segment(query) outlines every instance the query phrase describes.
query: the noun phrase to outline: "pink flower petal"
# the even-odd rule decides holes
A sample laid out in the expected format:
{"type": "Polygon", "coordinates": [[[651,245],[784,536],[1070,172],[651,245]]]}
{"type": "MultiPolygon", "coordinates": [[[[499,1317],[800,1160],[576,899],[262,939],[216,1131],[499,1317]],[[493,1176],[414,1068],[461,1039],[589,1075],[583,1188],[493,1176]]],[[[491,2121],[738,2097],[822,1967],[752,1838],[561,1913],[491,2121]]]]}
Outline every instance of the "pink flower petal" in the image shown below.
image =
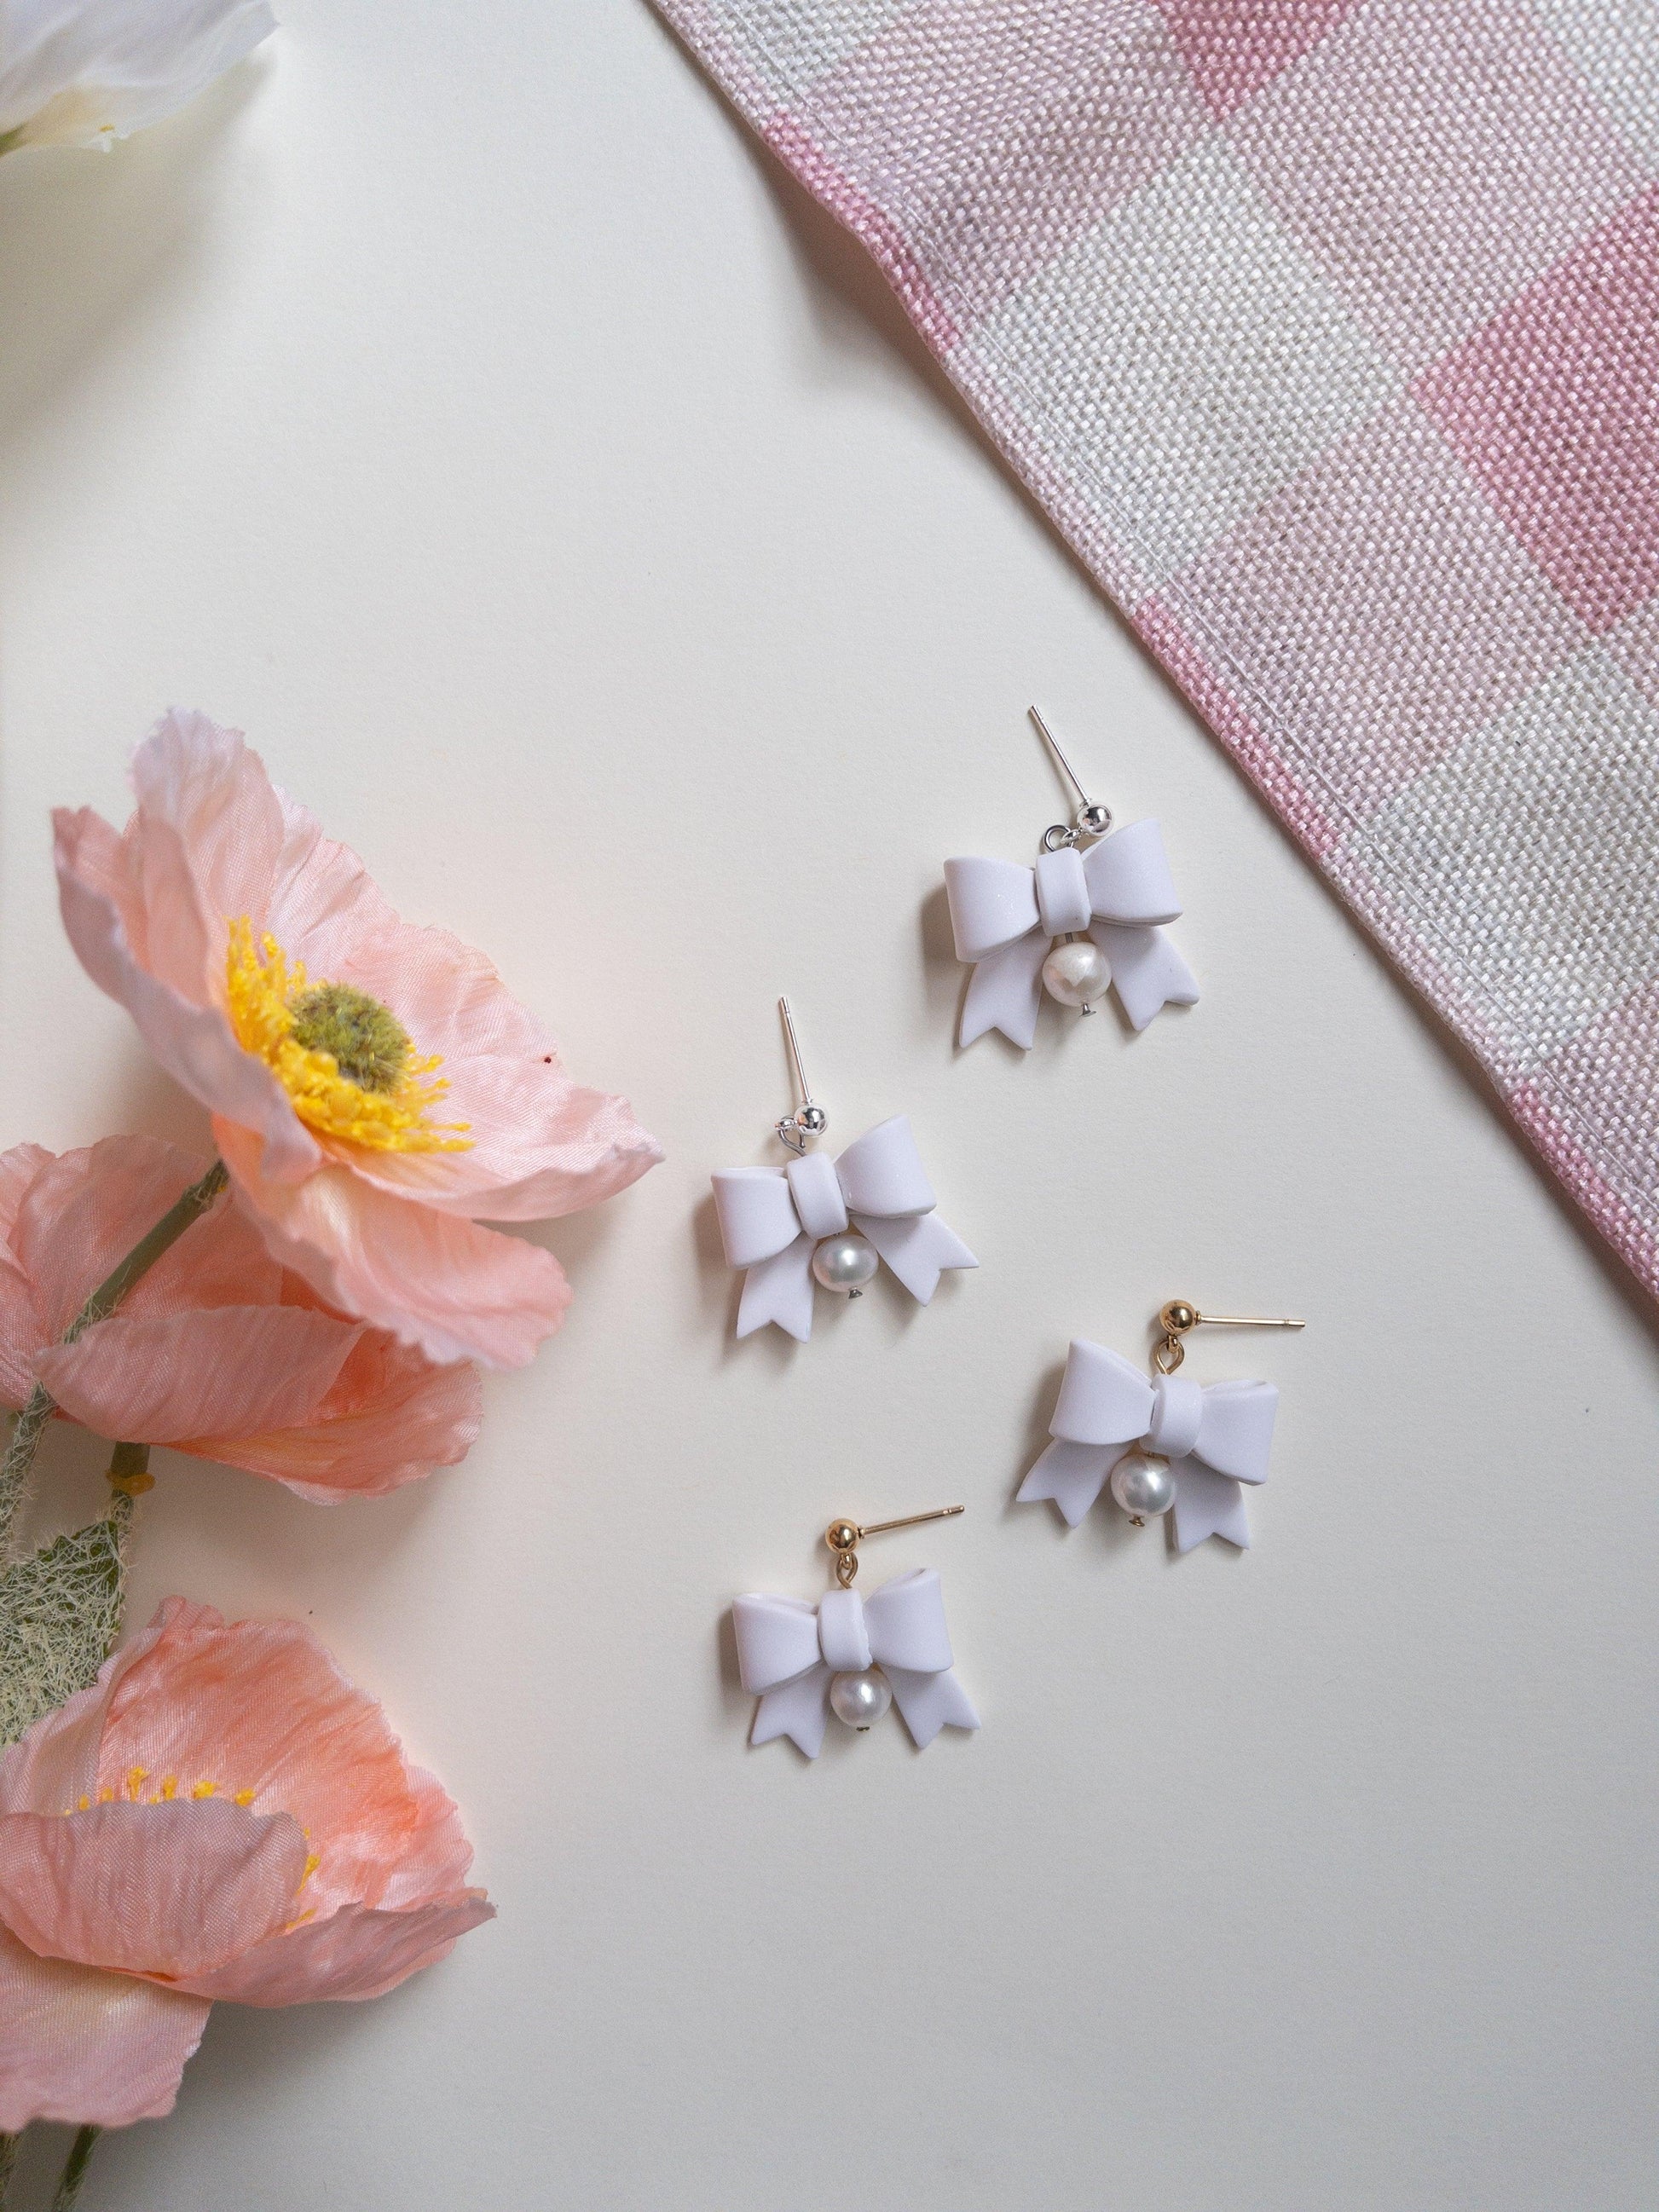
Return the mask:
{"type": "Polygon", "coordinates": [[[258,1140],[232,1123],[216,1119],[215,1133],[234,1182],[238,1200],[255,1219],[276,1258],[306,1279],[328,1304],[388,1330],[440,1364],[471,1358],[489,1368],[526,1364],[539,1342],[558,1327],[569,1298],[568,1286],[553,1257],[530,1244],[386,1194],[344,1167],[329,1166],[297,1185],[270,1181],[262,1171],[258,1140]]]}
{"type": "MultiPolygon", "coordinates": [[[[284,1277],[256,1232],[228,1199],[213,1206],[128,1292],[120,1305],[123,1315],[280,1303],[284,1277]]],[[[31,1224],[69,1194],[70,1185],[58,1176],[76,1173],[98,1188],[82,1219],[92,1223],[106,1202],[110,1212],[100,1234],[96,1265],[88,1264],[88,1290],[155,1222],[148,1207],[176,1181],[179,1193],[201,1179],[212,1160],[141,1136],[106,1139],[84,1151],[65,1154],[30,1212],[31,1224]],[[106,1200],[102,1186],[110,1176],[131,1177],[131,1189],[124,1205],[106,1200]],[[167,1175],[150,1184],[148,1163],[162,1156],[168,1161],[167,1175]]],[[[55,1249],[58,1238],[51,1233],[45,1242],[55,1249]]]]}
{"type": "MultiPolygon", "coordinates": [[[[12,1235],[12,1249],[31,1281],[43,1342],[56,1341],[93,1291],[206,1169],[209,1163],[154,1139],[124,1135],[64,1155],[41,1169],[21,1202],[12,1235]]],[[[131,1291],[122,1305],[123,1315],[167,1314],[180,1307],[275,1303],[280,1295],[281,1271],[228,1199],[193,1225],[131,1291]]]]}
{"type": "Polygon", "coordinates": [[[314,1417],[362,1332],[362,1327],[319,1311],[274,1305],[225,1308],[155,1317],[118,1314],[68,1346],[55,1346],[40,1355],[37,1372],[64,1412],[100,1435],[153,1443],[173,1443],[215,1433],[229,1438],[298,1425],[314,1417]]]}
{"type": "Polygon", "coordinates": [[[346,1679],[311,1632],[295,1622],[226,1624],[215,1609],[175,1597],[164,1601],[148,1628],[105,1664],[95,1684],[35,1723],[0,1759],[0,1814],[27,1810],[55,1815],[106,1789],[125,1796],[135,1769],[148,1796],[172,1778],[180,1798],[209,1782],[221,1798],[248,1790],[255,1813],[292,1813],[322,1858],[306,1899],[323,1911],[353,1899],[404,1906],[462,1887],[472,1858],[455,1806],[432,1776],[409,1765],[380,1705],[346,1679]]]}
{"type": "Polygon", "coordinates": [[[550,1050],[511,1058],[497,1054],[447,1060],[443,1072],[453,1083],[434,1118],[467,1124],[468,1150],[424,1153],[353,1152],[351,1164],[365,1180],[446,1212],[496,1221],[527,1221],[562,1216],[608,1198],[637,1180],[664,1157],[660,1146],[636,1121],[627,1100],[578,1086],[553,1061],[550,1050]]]}
{"type": "Polygon", "coordinates": [[[166,1600],[147,1627],[104,1663],[94,1683],[42,1717],[0,1756],[0,1814],[21,1811],[58,1812],[98,1791],[100,1753],[109,1709],[125,1678],[162,1645],[212,1628],[223,1629],[222,1618],[212,1608],[176,1597],[166,1600]]]}
{"type": "Polygon", "coordinates": [[[442,1893],[463,1882],[471,1858],[453,1805],[429,1778],[410,1767],[379,1704],[345,1679],[315,1637],[296,1622],[225,1624],[208,1608],[190,1608],[164,1620],[161,1634],[110,1686],[99,1754],[97,1785],[122,1791],[133,1768],[143,1771],[149,1788],[172,1775],[181,1796],[210,1781],[224,1797],[251,1790],[254,1812],[292,1814],[321,1860],[305,1899],[322,1911],[354,1899],[376,1905],[399,1869],[420,1895],[442,1893]]]}
{"type": "Polygon", "coordinates": [[[312,981],[350,981],[349,966],[356,948],[402,925],[358,854],[349,847],[325,836],[315,816],[281,790],[276,791],[285,823],[286,842],[283,861],[268,891],[265,926],[293,957],[303,963],[312,981]]]}
{"type": "Polygon", "coordinates": [[[131,772],[139,807],[123,840],[145,919],[144,965],[192,1006],[222,1006],[228,923],[246,915],[262,929],[273,875],[283,863],[288,832],[280,800],[262,765],[240,732],[222,729],[199,713],[173,709],[137,750],[131,772]]]}
{"type": "Polygon", "coordinates": [[[535,1017],[512,996],[489,959],[446,931],[404,923],[387,908],[381,929],[349,946],[333,977],[368,993],[394,1011],[422,1055],[438,1054],[450,1090],[435,1118],[466,1123],[469,1149],[455,1152],[392,1153],[351,1148],[349,1164],[370,1182],[458,1214],[502,1221],[550,1218],[599,1201],[631,1183],[662,1158],[659,1146],[637,1123],[626,1100],[579,1086],[562,1071],[553,1041],[535,1017]]]}
{"type": "Polygon", "coordinates": [[[145,968],[131,947],[116,901],[99,884],[100,866],[88,853],[112,834],[94,813],[58,810],[53,817],[62,916],[73,948],[94,983],[126,1007],[162,1068],[204,1104],[258,1132],[267,1144],[272,1175],[305,1174],[321,1157],[316,1144],[293,1111],[286,1093],[266,1063],[241,1049],[219,1006],[191,1001],[145,968]]]}
{"type": "Polygon", "coordinates": [[[0,2130],[15,2133],[36,2119],[115,2128],[171,2112],[184,2066],[201,2042],[210,2001],[136,1978],[38,1956],[0,1926],[0,2130]]]}
{"type": "Polygon", "coordinates": [[[432,1777],[408,1765],[377,1705],[347,1682],[309,1632],[295,1623],[226,1625],[212,1609],[173,1598],[89,1690],[42,1720],[0,1761],[0,2124],[15,2128],[39,2116],[119,2124],[167,2109],[214,1996],[263,2005],[375,1996],[445,1954],[459,1936],[493,1915],[483,1892],[465,1885],[471,1854],[454,1806],[432,1777]],[[94,1799],[83,1810],[67,1788],[94,1799]]]}
{"type": "Polygon", "coordinates": [[[40,1146],[25,1144],[0,1154],[0,1405],[21,1409],[33,1386],[33,1358],[44,1339],[26,1268],[15,1254],[12,1241],[19,1211],[33,1181],[54,1158],[40,1146]]]}
{"type": "Polygon", "coordinates": [[[55,1156],[38,1144],[19,1144],[0,1155],[0,1242],[8,1247],[23,1197],[40,1172],[52,1162],[55,1156]]]}
{"type": "Polygon", "coordinates": [[[40,1955],[176,1981],[240,1954],[289,1923],[305,1872],[308,1845],[299,1822],[286,1812],[264,1817],[225,1799],[165,1802],[109,1802],[59,1814],[22,1811],[0,1816],[0,1923],[40,1955]]]}
{"type": "Polygon", "coordinates": [[[495,1910],[481,1890],[468,1889],[404,1910],[379,1909],[352,1904],[327,1917],[299,1924],[220,1966],[191,1978],[191,1987],[204,1996],[268,2008],[323,1999],[362,2000],[380,1996],[415,1972],[443,1959],[462,1934],[495,1917],[495,1910]]]}
{"type": "Polygon", "coordinates": [[[135,1286],[116,1315],[66,1346],[52,1341],[94,1287],[204,1170],[206,1162],[152,1139],[125,1136],[57,1158],[37,1146],[0,1156],[0,1401],[21,1404],[38,1376],[66,1415],[103,1435],[164,1444],[282,1480],[313,1498],[379,1494],[464,1456],[478,1433],[481,1390],[470,1365],[438,1366],[387,1333],[334,1313],[302,1279],[281,1268],[252,1219],[228,1199],[195,1224],[135,1286]]]}
{"type": "Polygon", "coordinates": [[[421,1767],[405,1765],[404,1776],[410,1795],[410,1811],[401,1857],[383,1869],[383,1879],[368,1901],[389,1911],[405,1910],[446,1896],[463,1887],[474,1855],[463,1827],[459,1810],[436,1778],[421,1767]]]}
{"type": "Polygon", "coordinates": [[[315,1418],[269,1433],[204,1434],[179,1443],[177,1449],[280,1480],[299,1494],[326,1503],[346,1496],[377,1496],[465,1456],[482,1427],[482,1391],[477,1370],[467,1363],[437,1367],[381,1331],[365,1329],[315,1418]]]}

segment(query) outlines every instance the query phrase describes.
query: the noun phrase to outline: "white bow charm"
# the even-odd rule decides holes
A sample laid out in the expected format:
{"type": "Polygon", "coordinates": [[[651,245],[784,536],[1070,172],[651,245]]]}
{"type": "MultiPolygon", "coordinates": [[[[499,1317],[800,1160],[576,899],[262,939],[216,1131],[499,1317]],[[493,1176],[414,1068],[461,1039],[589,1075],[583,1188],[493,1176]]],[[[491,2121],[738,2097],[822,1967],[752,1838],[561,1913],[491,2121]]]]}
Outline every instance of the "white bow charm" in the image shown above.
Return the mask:
{"type": "Polygon", "coordinates": [[[1177,1550],[1183,1553],[1212,1534],[1240,1547],[1249,1547],[1249,1534],[1241,1486],[1265,1481],[1279,1394],[1275,1385],[1243,1380],[1206,1386],[1177,1373],[1147,1378],[1119,1354],[1087,1340],[1073,1341],[1051,1428],[1052,1441],[1027,1474],[1017,1495],[1022,1500],[1052,1498],[1073,1527],[1085,1516],[1110,1474],[1136,1449],[1167,1461],[1175,1487],[1173,1510],[1177,1550]]]}
{"type": "Polygon", "coordinates": [[[1141,1031],[1166,1004],[1191,1005],[1199,998],[1195,980],[1182,957],[1158,929],[1181,912],[1156,820],[1150,819],[1127,825],[1080,853],[1073,842],[1041,853],[1034,868],[994,859],[947,859],[945,871],[957,957],[974,965],[961,1018],[958,1042],[964,1047],[995,1027],[1023,1050],[1033,1046],[1043,984],[1043,966],[1055,939],[1086,933],[1105,957],[1110,981],[1133,1027],[1141,1031]]]}
{"type": "MultiPolygon", "coordinates": [[[[886,1582],[864,1600],[852,1588],[832,1589],[815,1606],[781,1595],[744,1595],[732,1601],[742,1686],[759,1699],[750,1740],[756,1746],[787,1735],[810,1759],[819,1755],[832,1706],[832,1689],[840,1680],[880,1670],[917,1748],[926,1748],[945,1725],[975,1731],[981,1723],[954,1674],[939,1573],[920,1567],[886,1582]]],[[[866,1696],[852,1710],[877,1715],[886,1708],[884,1697],[875,1705],[866,1696]]]]}
{"type": "Polygon", "coordinates": [[[810,1152],[781,1169],[752,1167],[715,1174],[711,1180],[728,1264],[746,1270],[735,1333],[741,1339],[772,1322],[801,1342],[810,1339],[813,1310],[814,1256],[823,1239],[857,1248],[842,1257],[855,1271],[836,1286],[853,1287],[875,1272],[877,1260],[846,1232],[854,1227],[920,1304],[930,1302],[944,1268],[975,1268],[975,1256],[935,1214],[936,1198],[921,1165],[908,1117],[900,1115],[873,1127],[835,1158],[810,1152]],[[855,1273],[860,1252],[867,1274],[855,1273]]]}

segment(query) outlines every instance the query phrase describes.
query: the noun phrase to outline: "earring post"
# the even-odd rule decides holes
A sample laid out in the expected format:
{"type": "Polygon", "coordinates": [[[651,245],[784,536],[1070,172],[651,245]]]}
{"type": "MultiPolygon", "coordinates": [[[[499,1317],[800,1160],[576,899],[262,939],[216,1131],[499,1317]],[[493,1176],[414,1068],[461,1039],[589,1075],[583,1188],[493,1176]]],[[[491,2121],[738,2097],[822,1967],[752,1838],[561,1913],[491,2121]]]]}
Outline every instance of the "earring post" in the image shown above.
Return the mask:
{"type": "Polygon", "coordinates": [[[1208,1315],[1199,1315],[1198,1325],[1217,1325],[1236,1327],[1255,1327],[1300,1329],[1307,1326],[1304,1318],[1270,1318],[1208,1315]]]}
{"type": "Polygon", "coordinates": [[[960,1515],[965,1511],[965,1506],[958,1504],[875,1523],[858,1526],[858,1536],[860,1540],[870,1534],[960,1515]]]}
{"type": "Polygon", "coordinates": [[[1088,796],[1066,755],[1038,708],[1033,704],[1028,707],[1028,714],[1041,734],[1051,749],[1075,791],[1079,805],[1086,806],[1089,803],[1088,796]]]}
{"type": "Polygon", "coordinates": [[[791,1054],[804,1104],[812,1104],[812,1094],[804,1066],[790,1006],[787,997],[780,997],[779,1004],[786,1026],[791,1054]]]}

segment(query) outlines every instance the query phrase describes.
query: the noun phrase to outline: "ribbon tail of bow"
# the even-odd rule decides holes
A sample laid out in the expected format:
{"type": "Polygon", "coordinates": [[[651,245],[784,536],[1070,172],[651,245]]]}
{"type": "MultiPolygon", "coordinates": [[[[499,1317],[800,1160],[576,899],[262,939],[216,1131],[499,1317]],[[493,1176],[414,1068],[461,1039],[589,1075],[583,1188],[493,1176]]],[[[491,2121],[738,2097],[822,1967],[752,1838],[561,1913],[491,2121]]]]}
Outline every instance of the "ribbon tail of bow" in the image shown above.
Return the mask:
{"type": "Polygon", "coordinates": [[[1187,963],[1161,930],[1156,927],[1121,926],[1096,920],[1089,931],[1111,967],[1113,983],[1127,1018],[1137,1031],[1143,1030],[1166,1004],[1193,1005],[1199,1000],[1197,982],[1187,963]]]}
{"type": "Polygon", "coordinates": [[[1127,1444],[1106,1446],[1080,1443],[1058,1437],[1049,1443],[1026,1475],[1016,1496],[1018,1502],[1052,1498],[1070,1526],[1078,1526],[1095,1502],[1112,1468],[1128,1449],[1127,1444]]]}
{"type": "Polygon", "coordinates": [[[965,1047],[992,1029],[999,1029],[1016,1047],[1029,1050],[1034,1043],[1041,999],[1040,970],[1052,940],[1039,929],[998,948],[975,964],[965,996],[958,1033],[958,1045],[965,1047]]]}
{"type": "Polygon", "coordinates": [[[934,1212],[914,1217],[884,1217],[854,1213],[851,1218],[893,1273],[921,1304],[928,1304],[945,1268],[976,1268],[978,1261],[958,1237],[934,1212]]]}
{"type": "Polygon", "coordinates": [[[950,1668],[933,1674],[901,1668],[884,1662],[883,1670],[892,1689],[895,1702],[918,1749],[925,1749],[945,1725],[972,1731],[982,1725],[975,1710],[950,1668]]]}
{"type": "Polygon", "coordinates": [[[788,1736],[809,1759],[816,1759],[821,1750],[829,1717],[828,1696],[832,1670],[822,1662],[802,1674],[762,1694],[755,1715],[750,1741],[757,1747],[781,1736],[788,1736]]]}
{"type": "Polygon", "coordinates": [[[1176,1489],[1173,1513],[1176,1550],[1184,1554],[1212,1534],[1243,1549],[1249,1547],[1250,1535],[1241,1483],[1217,1473],[1191,1457],[1170,1462],[1176,1489]]]}
{"type": "Polygon", "coordinates": [[[773,1322],[801,1343],[810,1340],[813,1310],[813,1280],[810,1268],[814,1241],[804,1233],[781,1251],[747,1268],[739,1304],[736,1334],[740,1340],[773,1322]]]}

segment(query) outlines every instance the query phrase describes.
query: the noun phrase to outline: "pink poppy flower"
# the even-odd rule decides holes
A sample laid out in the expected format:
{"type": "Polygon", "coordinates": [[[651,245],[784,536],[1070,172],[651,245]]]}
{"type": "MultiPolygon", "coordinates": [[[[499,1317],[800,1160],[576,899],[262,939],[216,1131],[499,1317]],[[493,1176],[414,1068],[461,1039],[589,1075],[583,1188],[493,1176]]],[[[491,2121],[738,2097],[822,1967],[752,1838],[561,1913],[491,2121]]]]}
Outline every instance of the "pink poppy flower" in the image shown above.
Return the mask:
{"type": "Polygon", "coordinates": [[[483,1891],[464,1885],[471,1855],[455,1807],[433,1778],[409,1765],[377,1703],[347,1682],[309,1631],[295,1623],[227,1625],[212,1608],[169,1598],[139,1638],[106,1664],[95,1684],[35,1724],[0,1760],[0,2129],[14,2132],[36,2118],[118,2126],[169,2112],[215,1998],[263,2006],[375,1996],[447,1954],[460,1935],[494,1915],[483,1891]]]}
{"type": "Polygon", "coordinates": [[[479,1433],[482,1397],[476,1369],[466,1364],[437,1366],[389,1334],[327,1310],[301,1279],[278,1266],[250,1220],[227,1201],[194,1224],[131,1289],[115,1314],[66,1346],[57,1341],[88,1294],[208,1164],[156,1139],[124,1135],[59,1158],[33,1145],[0,1154],[0,1404],[21,1409],[35,1382],[44,1382],[64,1414],[108,1438],[159,1444],[275,1478],[313,1499],[379,1494],[464,1456],[479,1433]]]}
{"type": "Polygon", "coordinates": [[[133,769],[138,808],[121,836],[89,809],[54,817],[63,918],[74,948],[94,981],[127,1007],[162,1066],[209,1109],[237,1198],[275,1255],[331,1307],[368,1321],[438,1360],[520,1365],[558,1324],[570,1294],[556,1262],[530,1243],[477,1225],[558,1216],[602,1200],[635,1180],[661,1156],[623,1101],[579,1087],[562,1072],[552,1042],[481,955],[444,932],[402,921],[353,852],[325,838],[314,817],[276,789],[242,738],[195,714],[173,713],[137,750],[133,769]]]}

